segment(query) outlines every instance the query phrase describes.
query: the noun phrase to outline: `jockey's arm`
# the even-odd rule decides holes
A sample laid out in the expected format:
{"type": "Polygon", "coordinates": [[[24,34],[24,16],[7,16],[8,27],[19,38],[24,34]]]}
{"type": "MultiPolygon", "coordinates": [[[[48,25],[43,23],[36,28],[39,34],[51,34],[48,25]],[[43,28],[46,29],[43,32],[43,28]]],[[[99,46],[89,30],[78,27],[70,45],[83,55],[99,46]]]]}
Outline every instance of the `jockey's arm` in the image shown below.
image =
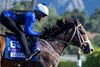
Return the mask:
{"type": "Polygon", "coordinates": [[[25,20],[26,18],[25,25],[25,33],[31,36],[39,36],[41,34],[39,32],[35,32],[34,29],[34,25],[36,20],[35,16],[32,12],[28,12],[24,15],[26,15],[25,20]]]}

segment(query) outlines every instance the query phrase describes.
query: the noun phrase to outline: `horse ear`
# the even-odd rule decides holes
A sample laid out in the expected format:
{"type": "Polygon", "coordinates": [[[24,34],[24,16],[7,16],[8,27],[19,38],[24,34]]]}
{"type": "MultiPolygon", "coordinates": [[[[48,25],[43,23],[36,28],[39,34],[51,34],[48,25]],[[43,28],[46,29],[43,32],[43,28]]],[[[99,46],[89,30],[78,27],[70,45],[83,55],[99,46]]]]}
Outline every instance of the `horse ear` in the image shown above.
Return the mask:
{"type": "Polygon", "coordinates": [[[80,24],[78,19],[74,19],[74,22],[77,27],[79,24],[80,24]]]}

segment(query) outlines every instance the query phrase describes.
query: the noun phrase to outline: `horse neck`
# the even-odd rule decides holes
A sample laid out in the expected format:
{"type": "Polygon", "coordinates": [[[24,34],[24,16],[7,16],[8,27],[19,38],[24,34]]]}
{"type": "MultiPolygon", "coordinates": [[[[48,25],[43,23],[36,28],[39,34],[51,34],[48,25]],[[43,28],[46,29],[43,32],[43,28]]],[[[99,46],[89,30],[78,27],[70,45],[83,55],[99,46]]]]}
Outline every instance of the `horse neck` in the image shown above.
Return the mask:
{"type": "Polygon", "coordinates": [[[55,51],[61,55],[66,46],[62,43],[58,41],[48,41],[55,51]]]}
{"type": "Polygon", "coordinates": [[[66,46],[62,43],[59,42],[55,40],[56,41],[52,40],[48,40],[42,39],[40,41],[41,45],[46,47],[47,48],[52,49],[57,53],[60,55],[61,55],[63,51],[66,46]]]}

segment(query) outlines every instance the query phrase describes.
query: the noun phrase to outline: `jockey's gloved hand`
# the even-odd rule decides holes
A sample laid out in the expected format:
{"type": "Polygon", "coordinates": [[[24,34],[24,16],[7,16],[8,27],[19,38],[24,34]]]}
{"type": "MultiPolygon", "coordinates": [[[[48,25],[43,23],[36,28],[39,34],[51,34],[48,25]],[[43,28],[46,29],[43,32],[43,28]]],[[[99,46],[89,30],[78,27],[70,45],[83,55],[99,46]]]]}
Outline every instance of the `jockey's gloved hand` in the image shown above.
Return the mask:
{"type": "Polygon", "coordinates": [[[42,38],[44,38],[46,36],[42,33],[40,33],[39,37],[42,38]]]}
{"type": "Polygon", "coordinates": [[[40,38],[45,38],[43,39],[50,37],[42,32],[40,32],[39,35],[40,38]]]}
{"type": "Polygon", "coordinates": [[[39,36],[43,36],[43,33],[39,33],[39,36]]]}

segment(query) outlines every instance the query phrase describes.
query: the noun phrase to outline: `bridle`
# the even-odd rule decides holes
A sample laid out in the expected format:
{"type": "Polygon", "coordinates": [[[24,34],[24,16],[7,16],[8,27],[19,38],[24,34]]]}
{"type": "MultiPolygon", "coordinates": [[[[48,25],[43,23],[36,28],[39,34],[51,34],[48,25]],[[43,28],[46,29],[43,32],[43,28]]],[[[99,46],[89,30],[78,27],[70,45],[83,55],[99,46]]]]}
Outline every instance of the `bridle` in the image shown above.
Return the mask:
{"type": "MultiPolygon", "coordinates": [[[[80,34],[78,29],[81,25],[80,23],[79,25],[74,27],[75,29],[72,35],[72,36],[68,42],[65,41],[58,38],[51,37],[49,36],[45,36],[48,37],[50,39],[57,40],[55,41],[61,42],[66,44],[70,44],[72,41],[74,37],[78,30],[78,37],[80,40],[80,36],[79,38],[80,34]]],[[[68,35],[70,35],[72,33],[70,32],[68,35]]],[[[66,35],[65,33],[64,35],[66,35]]]]}
{"type": "MultiPolygon", "coordinates": [[[[69,41],[70,44],[73,39],[77,31],[79,32],[78,28],[82,25],[80,23],[77,27],[75,24],[75,29],[73,34],[70,40],[69,41]]],[[[78,37],[79,39],[79,34],[78,37]]]]}
{"type": "MultiPolygon", "coordinates": [[[[68,45],[69,44],[71,43],[76,33],[77,33],[78,38],[80,43],[80,46],[78,46],[82,49],[84,49],[84,45],[81,45],[85,42],[89,42],[90,41],[85,41],[81,34],[79,30],[79,27],[82,25],[80,24],[77,26],[75,25],[73,34],[72,35],[69,41],[66,42],[66,41],[56,38],[52,38],[56,40],[57,40],[57,41],[68,45]]],[[[70,35],[72,33],[70,32],[68,35],[70,35]]],[[[66,35],[66,34],[65,33],[65,35],[66,35]]]]}
{"type": "Polygon", "coordinates": [[[85,46],[81,44],[85,44],[83,43],[88,42],[90,43],[90,41],[89,40],[85,41],[81,34],[79,30],[79,28],[81,25],[80,23],[77,27],[75,24],[75,29],[73,34],[72,35],[72,36],[69,41],[68,43],[70,44],[72,41],[76,33],[77,33],[78,38],[80,43],[80,46],[79,46],[82,50],[86,49],[83,47],[85,46]]]}
{"type": "MultiPolygon", "coordinates": [[[[72,35],[69,41],[65,40],[61,40],[61,39],[48,36],[47,37],[52,40],[52,39],[59,43],[63,43],[69,45],[71,43],[75,36],[76,33],[77,35],[79,40],[80,46],[79,46],[83,51],[85,48],[83,44],[85,42],[91,42],[89,41],[85,41],[81,34],[79,30],[79,28],[81,25],[82,24],[77,25],[79,26],[75,25],[73,34],[72,35]],[[66,43],[66,41],[67,41],[67,42],[66,43]]],[[[73,30],[68,34],[69,36],[71,34],[73,30]]],[[[63,34],[66,35],[66,34],[67,33],[63,34]]],[[[59,51],[58,53],[60,54],[59,51]]]]}

